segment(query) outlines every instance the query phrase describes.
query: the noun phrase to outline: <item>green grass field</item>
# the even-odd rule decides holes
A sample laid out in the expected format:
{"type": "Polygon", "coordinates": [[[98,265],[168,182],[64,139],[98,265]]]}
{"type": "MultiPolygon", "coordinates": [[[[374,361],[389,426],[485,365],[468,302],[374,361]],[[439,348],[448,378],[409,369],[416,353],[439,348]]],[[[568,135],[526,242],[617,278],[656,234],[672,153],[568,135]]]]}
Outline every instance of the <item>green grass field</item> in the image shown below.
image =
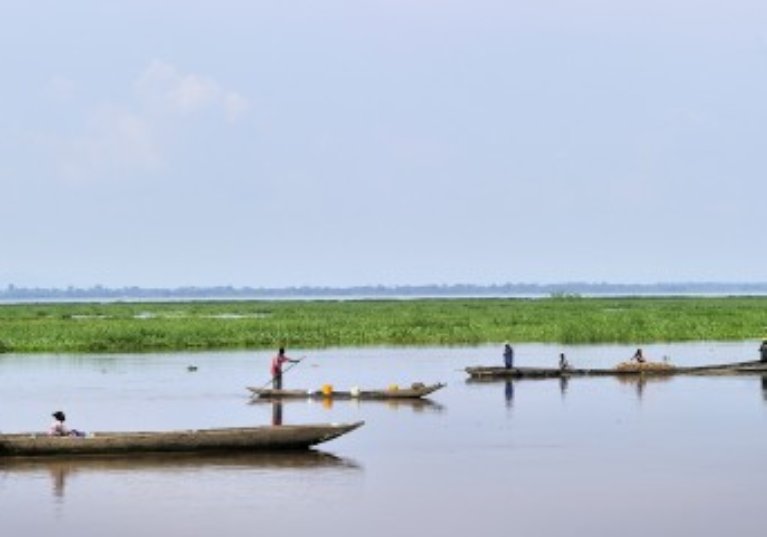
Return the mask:
{"type": "Polygon", "coordinates": [[[709,298],[594,298],[564,297],[539,299],[463,299],[325,301],[243,301],[221,302],[28,304],[0,306],[0,352],[144,352],[153,351],[274,348],[280,345],[305,348],[387,345],[468,345],[504,342],[543,342],[567,344],[606,343],[637,343],[706,340],[743,340],[767,337],[767,297],[709,298]]]}

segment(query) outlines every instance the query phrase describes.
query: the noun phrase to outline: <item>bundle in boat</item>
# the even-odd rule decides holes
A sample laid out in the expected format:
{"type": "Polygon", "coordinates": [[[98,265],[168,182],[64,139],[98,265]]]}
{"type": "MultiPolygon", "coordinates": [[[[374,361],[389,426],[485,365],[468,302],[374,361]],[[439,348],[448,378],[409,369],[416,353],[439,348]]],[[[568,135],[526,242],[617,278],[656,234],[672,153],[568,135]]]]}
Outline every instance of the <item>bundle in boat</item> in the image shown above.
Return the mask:
{"type": "Polygon", "coordinates": [[[630,362],[623,362],[618,364],[615,369],[620,372],[634,372],[639,373],[643,372],[658,373],[671,373],[676,370],[676,366],[665,362],[637,362],[634,361],[630,362]]]}

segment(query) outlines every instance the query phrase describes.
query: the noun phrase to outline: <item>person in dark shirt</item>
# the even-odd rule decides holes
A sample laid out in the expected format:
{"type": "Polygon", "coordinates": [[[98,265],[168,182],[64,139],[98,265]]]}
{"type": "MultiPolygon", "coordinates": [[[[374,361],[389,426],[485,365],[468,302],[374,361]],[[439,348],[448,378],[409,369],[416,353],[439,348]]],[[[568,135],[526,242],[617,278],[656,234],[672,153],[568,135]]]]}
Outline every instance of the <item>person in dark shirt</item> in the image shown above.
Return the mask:
{"type": "Polygon", "coordinates": [[[514,355],[514,351],[510,344],[506,343],[504,347],[503,355],[505,368],[509,369],[513,368],[514,355]]]}

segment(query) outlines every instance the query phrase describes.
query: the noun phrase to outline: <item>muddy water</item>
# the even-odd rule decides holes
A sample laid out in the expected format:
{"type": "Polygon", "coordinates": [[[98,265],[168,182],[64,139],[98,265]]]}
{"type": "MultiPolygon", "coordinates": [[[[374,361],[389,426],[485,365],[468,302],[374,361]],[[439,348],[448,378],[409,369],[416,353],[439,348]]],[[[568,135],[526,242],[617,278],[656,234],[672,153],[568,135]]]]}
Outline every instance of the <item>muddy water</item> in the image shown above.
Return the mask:
{"type": "MultiPolygon", "coordinates": [[[[239,455],[231,457],[144,457],[137,459],[0,463],[0,517],[3,535],[111,536],[146,535],[297,535],[307,532],[338,532],[370,536],[422,534],[448,536],[511,533],[528,536],[591,535],[762,535],[763,480],[767,477],[767,384],[762,377],[682,377],[637,383],[608,378],[479,383],[467,382],[464,366],[501,363],[500,347],[439,349],[344,349],[292,353],[307,359],[285,375],[285,387],[316,388],[328,383],[339,389],[385,387],[391,384],[445,381],[449,385],[424,403],[338,402],[330,405],[303,401],[287,402],[281,408],[283,423],[366,421],[365,427],[307,454],[239,455]]],[[[250,403],[244,386],[267,382],[269,353],[233,353],[57,356],[0,355],[0,431],[19,432],[46,429],[51,410],[65,409],[71,426],[87,430],[157,430],[271,424],[275,409],[270,403],[250,403]]],[[[756,359],[757,342],[645,346],[645,355],[683,365],[756,359]]],[[[621,346],[575,347],[520,345],[515,348],[519,365],[554,365],[561,349],[575,366],[609,366],[630,356],[635,349],[621,346]]]]}

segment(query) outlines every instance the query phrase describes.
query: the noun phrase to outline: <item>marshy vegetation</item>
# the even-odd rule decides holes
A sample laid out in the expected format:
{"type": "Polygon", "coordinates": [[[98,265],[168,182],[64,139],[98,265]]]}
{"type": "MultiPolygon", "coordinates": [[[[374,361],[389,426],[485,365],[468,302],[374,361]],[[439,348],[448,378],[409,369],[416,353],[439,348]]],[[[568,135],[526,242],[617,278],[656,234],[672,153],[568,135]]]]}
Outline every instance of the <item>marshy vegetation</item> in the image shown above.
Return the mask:
{"type": "Polygon", "coordinates": [[[471,345],[506,341],[575,344],[668,342],[675,341],[756,339],[767,336],[767,297],[582,298],[575,296],[558,296],[541,299],[450,299],[310,301],[201,301],[189,302],[12,304],[0,306],[0,352],[146,352],[153,351],[274,348],[280,345],[305,348],[387,345],[471,345]]]}

